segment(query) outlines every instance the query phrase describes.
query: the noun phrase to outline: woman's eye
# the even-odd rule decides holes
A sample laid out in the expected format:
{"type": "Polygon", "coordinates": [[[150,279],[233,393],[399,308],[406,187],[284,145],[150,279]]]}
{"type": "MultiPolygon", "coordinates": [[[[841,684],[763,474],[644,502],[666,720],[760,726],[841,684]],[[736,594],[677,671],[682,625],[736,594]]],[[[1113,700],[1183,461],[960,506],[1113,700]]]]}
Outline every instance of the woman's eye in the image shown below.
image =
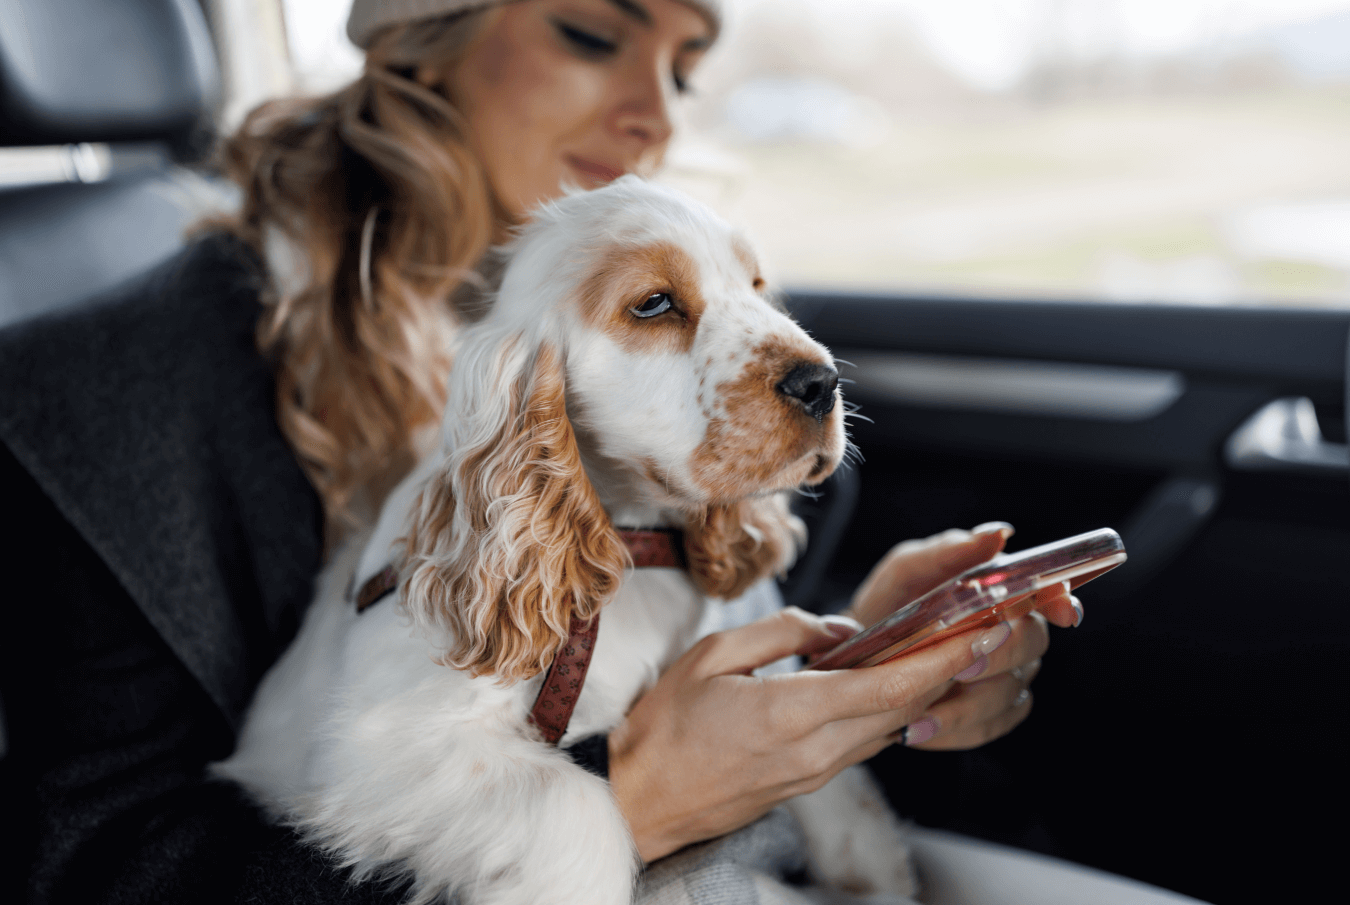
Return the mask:
{"type": "Polygon", "coordinates": [[[587,56],[606,56],[613,53],[617,49],[617,45],[614,41],[608,40],[588,31],[557,21],[556,26],[561,34],[578,50],[587,56]]]}
{"type": "Polygon", "coordinates": [[[673,305],[670,295],[666,293],[656,293],[647,298],[644,302],[629,309],[633,314],[640,318],[652,317],[663,313],[671,309],[673,305]]]}

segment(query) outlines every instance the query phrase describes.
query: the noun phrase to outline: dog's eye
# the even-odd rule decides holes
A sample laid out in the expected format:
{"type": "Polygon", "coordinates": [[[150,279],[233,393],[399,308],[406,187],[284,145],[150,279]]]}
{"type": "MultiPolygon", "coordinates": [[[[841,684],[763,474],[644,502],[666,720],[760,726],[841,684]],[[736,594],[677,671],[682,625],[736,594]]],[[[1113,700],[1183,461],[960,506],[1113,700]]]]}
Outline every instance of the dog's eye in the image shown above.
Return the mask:
{"type": "Polygon", "coordinates": [[[673,304],[670,295],[666,293],[657,293],[652,295],[639,305],[630,308],[631,312],[638,317],[645,318],[661,314],[671,309],[673,304]]]}

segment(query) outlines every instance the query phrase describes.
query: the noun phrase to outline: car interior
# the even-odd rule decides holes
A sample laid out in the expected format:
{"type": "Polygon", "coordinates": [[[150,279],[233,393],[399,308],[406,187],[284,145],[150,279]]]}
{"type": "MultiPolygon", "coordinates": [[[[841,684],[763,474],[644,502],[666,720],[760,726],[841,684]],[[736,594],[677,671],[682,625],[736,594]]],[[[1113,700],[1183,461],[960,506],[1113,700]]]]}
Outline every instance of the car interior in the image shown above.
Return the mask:
{"type": "MultiPolygon", "coordinates": [[[[897,541],[998,519],[1015,524],[1014,551],[1104,526],[1121,531],[1129,563],[1082,589],[1087,617],[1077,630],[1055,630],[1030,720],[1006,737],[970,752],[936,754],[892,747],[870,764],[900,811],[919,823],[1058,857],[1215,902],[1280,901],[1333,883],[1339,848],[1334,814],[1344,797],[1342,692],[1350,646],[1350,454],[1346,431],[1350,299],[1341,307],[1216,306],[787,289],[787,303],[796,318],[843,361],[847,399],[859,409],[850,429],[862,459],[803,506],[816,542],[784,586],[788,601],[822,611],[840,609],[874,562],[897,541]]],[[[172,256],[204,214],[230,202],[231,192],[209,166],[223,90],[207,0],[3,0],[0,4],[0,326],[87,302],[172,256]]]]}

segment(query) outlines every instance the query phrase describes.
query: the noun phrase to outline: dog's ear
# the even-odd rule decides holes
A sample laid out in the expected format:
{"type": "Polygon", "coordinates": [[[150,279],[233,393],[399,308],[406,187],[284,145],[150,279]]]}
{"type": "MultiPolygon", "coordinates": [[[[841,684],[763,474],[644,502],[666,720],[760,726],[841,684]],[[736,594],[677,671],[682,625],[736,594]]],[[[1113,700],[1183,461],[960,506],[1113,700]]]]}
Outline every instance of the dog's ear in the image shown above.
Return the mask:
{"type": "Polygon", "coordinates": [[[789,511],[785,494],[775,494],[767,497],[751,499],[728,505],[709,507],[700,519],[691,521],[685,531],[685,548],[692,578],[701,591],[708,596],[730,600],[742,594],[754,583],[771,575],[781,575],[791,566],[806,537],[804,523],[789,511]]]}
{"type": "Polygon", "coordinates": [[[560,645],[569,637],[572,617],[589,619],[614,595],[630,560],[582,467],[573,430],[565,411],[563,366],[558,350],[546,343],[534,350],[518,333],[493,342],[462,346],[453,371],[445,431],[450,447],[445,466],[430,478],[413,513],[404,567],[405,603],[418,628],[445,642],[444,664],[509,682],[530,677],[546,669],[560,645]]]}

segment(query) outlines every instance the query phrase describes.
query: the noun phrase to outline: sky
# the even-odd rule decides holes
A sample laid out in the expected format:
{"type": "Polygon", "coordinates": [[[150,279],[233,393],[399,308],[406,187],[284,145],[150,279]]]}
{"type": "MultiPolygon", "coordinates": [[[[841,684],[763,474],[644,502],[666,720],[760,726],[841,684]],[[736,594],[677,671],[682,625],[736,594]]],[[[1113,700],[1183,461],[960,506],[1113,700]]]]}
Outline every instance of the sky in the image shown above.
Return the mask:
{"type": "Polygon", "coordinates": [[[839,20],[844,28],[862,29],[870,19],[898,17],[906,18],[933,52],[938,61],[975,86],[994,91],[1012,86],[1049,40],[1072,55],[1091,58],[1113,51],[1129,57],[1178,52],[1222,38],[1240,37],[1265,27],[1290,24],[1337,12],[1350,12],[1350,0],[940,0],[732,0],[733,11],[771,5],[779,8],[804,7],[821,16],[839,20]]]}
{"type": "MultiPolygon", "coordinates": [[[[907,18],[939,62],[976,87],[995,91],[1011,86],[1050,41],[1061,52],[1088,58],[1113,52],[1128,56],[1172,53],[1222,38],[1239,37],[1265,27],[1294,23],[1337,12],[1350,12],[1350,0],[939,0],[723,0],[730,8],[731,25],[746,10],[771,3],[785,14],[794,7],[803,8],[824,22],[837,22],[842,33],[866,28],[868,22],[895,17],[907,18]]],[[[346,40],[342,30],[349,4],[338,0],[283,0],[296,62],[316,88],[348,78],[359,68],[359,56],[346,40]]]]}

